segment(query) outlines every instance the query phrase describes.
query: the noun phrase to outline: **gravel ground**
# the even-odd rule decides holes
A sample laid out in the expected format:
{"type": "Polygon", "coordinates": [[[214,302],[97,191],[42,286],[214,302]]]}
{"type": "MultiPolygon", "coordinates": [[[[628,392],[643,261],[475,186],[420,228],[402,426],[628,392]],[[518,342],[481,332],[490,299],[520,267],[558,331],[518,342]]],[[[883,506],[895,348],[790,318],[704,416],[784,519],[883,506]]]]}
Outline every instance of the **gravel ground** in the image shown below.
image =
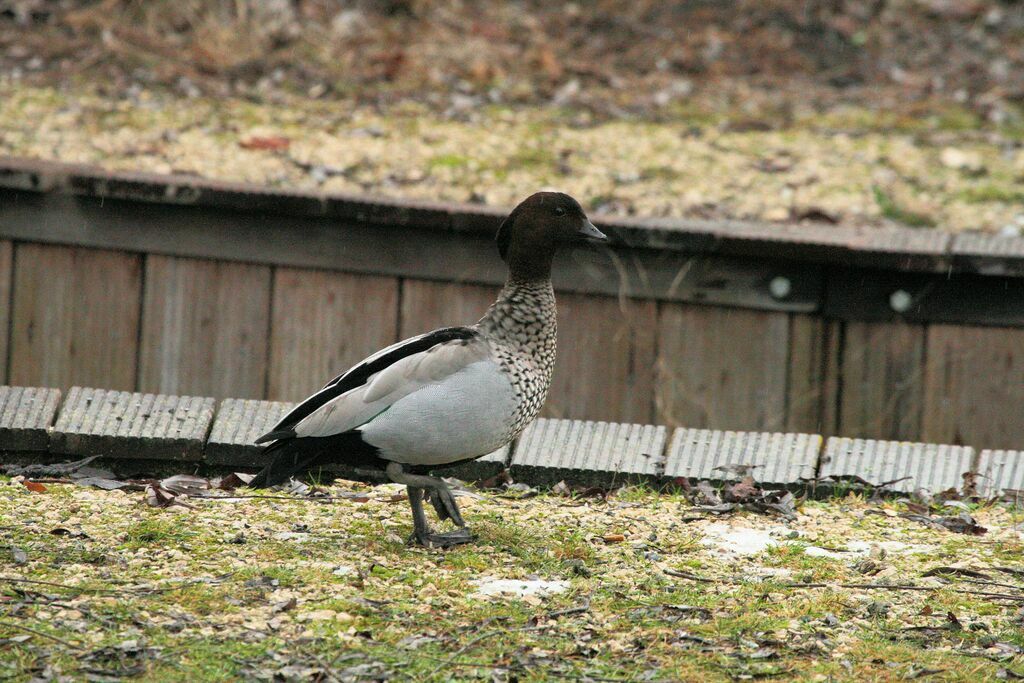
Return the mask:
{"type": "Polygon", "coordinates": [[[180,498],[169,508],[148,507],[142,491],[106,491],[59,483],[33,484],[0,478],[0,518],[7,541],[0,551],[0,677],[18,681],[132,678],[151,680],[551,680],[746,680],[776,677],[806,680],[988,680],[1023,676],[1024,531],[1019,510],[999,504],[932,508],[933,515],[971,514],[987,532],[971,536],[919,523],[904,515],[928,513],[913,502],[871,503],[856,495],[800,504],[792,519],[741,512],[718,515],[696,508],[680,495],[629,487],[601,497],[530,491],[490,491],[462,496],[465,517],[480,537],[475,544],[444,551],[410,548],[403,542],[412,525],[401,488],[339,481],[308,494],[234,490],[235,498],[180,498]]]}
{"type": "Polygon", "coordinates": [[[108,99],[95,93],[8,85],[0,87],[0,154],[93,164],[108,168],[184,174],[311,190],[352,192],[509,206],[541,187],[556,187],[577,196],[590,211],[620,215],[761,219],[769,221],[811,220],[866,225],[898,223],[928,229],[993,231],[1016,236],[1024,227],[1021,181],[1024,176],[1024,150],[1015,136],[977,128],[953,114],[921,120],[884,120],[880,115],[848,109],[807,116],[784,128],[752,131],[727,119],[681,112],[676,120],[655,123],[633,120],[595,122],[587,114],[545,109],[477,108],[455,117],[443,117],[411,105],[382,115],[365,108],[298,100],[287,106],[232,100],[181,99],[143,91],[128,99],[108,99]]]}

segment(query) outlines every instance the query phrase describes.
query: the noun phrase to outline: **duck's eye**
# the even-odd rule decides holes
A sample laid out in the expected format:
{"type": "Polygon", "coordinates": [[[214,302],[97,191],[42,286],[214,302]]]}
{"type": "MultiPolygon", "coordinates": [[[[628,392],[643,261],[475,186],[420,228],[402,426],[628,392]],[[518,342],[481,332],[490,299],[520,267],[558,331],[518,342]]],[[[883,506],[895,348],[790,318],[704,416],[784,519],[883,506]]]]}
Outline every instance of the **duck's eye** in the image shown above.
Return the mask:
{"type": "Polygon", "coordinates": [[[554,211],[555,215],[559,216],[563,216],[566,212],[564,208],[560,207],[555,207],[554,211]]]}

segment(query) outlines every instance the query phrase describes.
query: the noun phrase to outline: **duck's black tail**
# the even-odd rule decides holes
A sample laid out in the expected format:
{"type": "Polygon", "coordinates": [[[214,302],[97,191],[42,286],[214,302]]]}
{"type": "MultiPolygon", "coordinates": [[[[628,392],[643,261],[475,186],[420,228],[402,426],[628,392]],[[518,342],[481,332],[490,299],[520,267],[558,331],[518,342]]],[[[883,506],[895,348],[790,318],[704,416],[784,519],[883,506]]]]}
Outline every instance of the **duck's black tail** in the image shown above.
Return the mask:
{"type": "Polygon", "coordinates": [[[377,449],[363,441],[361,432],[353,431],[327,437],[307,437],[285,436],[273,442],[264,449],[264,454],[271,456],[271,460],[248,485],[251,488],[263,488],[286,482],[294,476],[304,474],[320,465],[340,463],[357,467],[362,466],[374,467],[379,465],[381,461],[377,458],[377,449]]]}

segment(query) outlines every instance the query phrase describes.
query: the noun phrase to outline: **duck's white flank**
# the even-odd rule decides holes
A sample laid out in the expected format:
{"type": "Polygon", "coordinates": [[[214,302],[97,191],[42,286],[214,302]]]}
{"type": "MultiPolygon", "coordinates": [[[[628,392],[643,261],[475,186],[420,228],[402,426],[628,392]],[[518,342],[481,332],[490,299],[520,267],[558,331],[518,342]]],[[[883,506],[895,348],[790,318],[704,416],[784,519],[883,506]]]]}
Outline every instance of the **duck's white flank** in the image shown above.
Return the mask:
{"type": "Polygon", "coordinates": [[[454,374],[401,398],[382,413],[360,428],[363,440],[380,450],[380,456],[387,460],[406,464],[427,465],[440,465],[478,456],[496,450],[508,441],[509,424],[516,407],[515,393],[508,375],[494,362],[486,360],[470,364],[454,374]]]}

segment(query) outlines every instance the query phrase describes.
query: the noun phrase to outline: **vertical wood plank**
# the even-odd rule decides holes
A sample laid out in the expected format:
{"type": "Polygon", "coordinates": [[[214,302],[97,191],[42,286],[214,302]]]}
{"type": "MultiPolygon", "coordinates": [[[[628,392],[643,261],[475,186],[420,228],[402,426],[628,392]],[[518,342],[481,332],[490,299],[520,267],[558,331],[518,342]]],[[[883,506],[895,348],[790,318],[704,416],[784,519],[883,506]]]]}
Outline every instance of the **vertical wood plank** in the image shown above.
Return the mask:
{"type": "Polygon", "coordinates": [[[482,317],[499,292],[501,287],[451,283],[442,283],[408,279],[403,281],[402,288],[399,336],[404,338],[446,326],[473,324],[482,317]]]}
{"type": "Polygon", "coordinates": [[[11,345],[10,382],[17,385],[67,387],[75,384],[127,390],[135,389],[141,284],[141,257],[121,252],[29,244],[21,244],[16,247],[11,345]]]}
{"type": "Polygon", "coordinates": [[[828,322],[817,316],[793,313],[790,317],[789,354],[785,427],[787,431],[821,433],[824,427],[824,406],[828,399],[826,374],[828,359],[828,322]]]}
{"type": "Polygon", "coordinates": [[[839,414],[842,388],[841,373],[843,322],[836,320],[825,320],[823,324],[824,365],[823,388],[824,393],[821,411],[821,429],[819,433],[826,437],[840,435],[839,428],[839,414]]]}
{"type": "Polygon", "coordinates": [[[146,264],[139,380],[140,390],[150,392],[244,398],[263,398],[266,372],[270,290],[270,267],[243,264],[149,255],[146,264]]]}
{"type": "Polygon", "coordinates": [[[1024,420],[1022,414],[1024,403],[1024,329],[992,328],[945,325],[934,325],[928,328],[926,360],[923,425],[923,439],[943,443],[965,443],[979,450],[983,448],[1003,449],[1020,448],[1024,442],[1024,420]]]}
{"type": "Polygon", "coordinates": [[[13,272],[13,244],[9,241],[0,241],[0,384],[6,384],[9,360],[8,352],[9,348],[9,338],[11,314],[11,299],[13,272]]]}
{"type": "Polygon", "coordinates": [[[661,303],[659,318],[657,376],[656,388],[658,423],[672,426],[707,427],[734,430],[782,430],[786,422],[786,383],[789,360],[789,314],[671,303],[661,303]]]}
{"type": "Polygon", "coordinates": [[[848,322],[844,328],[842,345],[839,432],[845,436],[897,440],[920,440],[925,330],[923,326],[894,323],[848,322]]]}
{"type": "Polygon", "coordinates": [[[301,400],[324,385],[330,379],[372,353],[396,341],[398,310],[398,282],[396,278],[359,275],[305,269],[279,268],[275,273],[269,368],[268,397],[273,400],[292,401],[301,400]]]}
{"type": "Polygon", "coordinates": [[[550,417],[609,421],[646,424],[652,422],[654,415],[654,396],[657,316],[657,305],[654,301],[558,293],[558,355],[551,388],[542,415],[550,417]]]}

